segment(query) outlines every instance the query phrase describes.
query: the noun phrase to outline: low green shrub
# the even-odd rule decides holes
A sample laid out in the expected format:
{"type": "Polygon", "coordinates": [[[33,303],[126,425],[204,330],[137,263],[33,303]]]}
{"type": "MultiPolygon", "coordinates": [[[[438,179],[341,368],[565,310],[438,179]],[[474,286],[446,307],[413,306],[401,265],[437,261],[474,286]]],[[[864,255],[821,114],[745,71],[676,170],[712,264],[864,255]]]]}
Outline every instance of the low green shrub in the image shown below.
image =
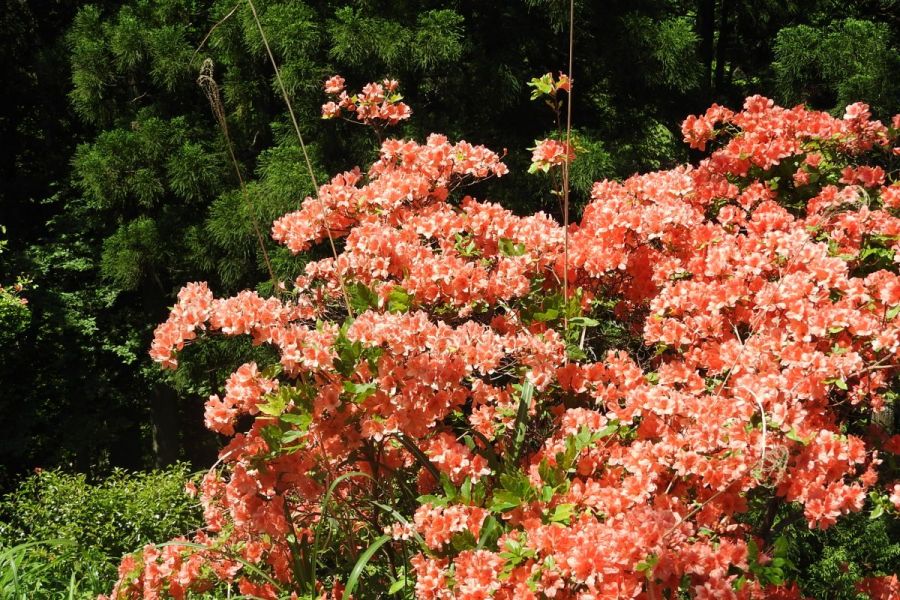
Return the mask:
{"type": "Polygon", "coordinates": [[[177,465],[166,470],[143,473],[116,472],[98,484],[89,484],[84,475],[50,471],[35,474],[0,501],[0,597],[12,599],[55,598],[95,598],[98,593],[109,592],[116,578],[116,568],[123,554],[130,552],[153,540],[166,539],[191,532],[201,524],[200,507],[183,491],[190,474],[186,465],[177,465]]]}
{"type": "Polygon", "coordinates": [[[888,513],[874,519],[864,513],[850,514],[834,526],[824,531],[812,530],[801,526],[790,529],[791,559],[799,569],[798,581],[805,595],[812,598],[826,598],[834,600],[864,600],[869,597],[857,590],[860,579],[871,573],[891,574],[900,572],[900,518],[888,513]]]}

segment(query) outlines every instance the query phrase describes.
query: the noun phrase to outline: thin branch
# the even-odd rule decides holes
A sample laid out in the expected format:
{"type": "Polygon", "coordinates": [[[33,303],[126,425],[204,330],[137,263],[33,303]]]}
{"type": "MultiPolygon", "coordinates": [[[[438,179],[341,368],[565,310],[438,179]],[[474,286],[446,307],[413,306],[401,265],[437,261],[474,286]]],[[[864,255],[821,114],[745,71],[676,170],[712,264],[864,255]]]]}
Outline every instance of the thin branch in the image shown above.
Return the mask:
{"type": "MultiPolygon", "coordinates": [[[[563,164],[563,197],[564,255],[563,289],[564,295],[564,331],[568,333],[568,292],[569,226],[569,211],[570,183],[569,179],[570,171],[572,115],[572,81],[574,54],[574,0],[570,0],[569,7],[569,29],[568,68],[569,89],[567,91],[566,142],[566,158],[563,164]]],[[[564,362],[568,361],[567,353],[564,362]]]]}
{"type": "Polygon", "coordinates": [[[210,30],[208,31],[195,50],[189,62],[192,63],[196,56],[204,46],[215,30],[232,16],[238,9],[241,3],[238,3],[220,20],[214,24],[210,30]]]}
{"type": "Polygon", "coordinates": [[[254,4],[252,0],[247,0],[274,71],[276,79],[286,105],[301,148],[311,181],[315,190],[316,197],[320,204],[322,224],[328,237],[331,250],[335,260],[335,272],[338,278],[347,311],[351,317],[355,316],[353,311],[342,275],[338,266],[338,255],[332,234],[327,221],[327,210],[319,192],[319,188],[308,151],[299,127],[298,122],[281,76],[280,71],[269,44],[254,4]]]}
{"type": "Polygon", "coordinates": [[[247,190],[234,150],[232,141],[230,137],[226,115],[219,88],[213,76],[213,63],[211,59],[206,59],[203,63],[197,82],[209,100],[213,114],[225,139],[227,149],[239,183],[242,194],[249,208],[251,220],[255,234],[274,288],[274,293],[278,293],[279,288],[277,279],[274,273],[258,221],[254,204],[247,190]]]}

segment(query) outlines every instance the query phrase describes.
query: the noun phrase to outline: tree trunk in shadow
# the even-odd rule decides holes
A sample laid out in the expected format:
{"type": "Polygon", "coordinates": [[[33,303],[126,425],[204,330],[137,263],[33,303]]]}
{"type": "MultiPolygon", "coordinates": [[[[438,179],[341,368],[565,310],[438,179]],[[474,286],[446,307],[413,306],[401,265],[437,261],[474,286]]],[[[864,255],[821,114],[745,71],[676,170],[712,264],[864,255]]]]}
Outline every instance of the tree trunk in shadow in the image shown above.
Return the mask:
{"type": "Polygon", "coordinates": [[[162,468],[170,465],[177,461],[180,453],[179,426],[179,404],[177,396],[174,390],[166,384],[158,382],[153,385],[150,410],[152,441],[152,446],[157,468],[162,468]]]}
{"type": "Polygon", "coordinates": [[[732,6],[732,0],[721,0],[721,5],[719,19],[719,33],[716,48],[715,66],[714,91],[716,98],[722,98],[724,94],[725,80],[725,70],[728,59],[729,44],[731,43],[731,31],[733,18],[731,18],[732,6]]]}
{"type": "Polygon", "coordinates": [[[195,469],[202,469],[209,468],[217,460],[220,447],[218,436],[204,426],[204,404],[193,399],[183,403],[181,418],[181,429],[183,449],[187,459],[195,469]]]}
{"type": "Polygon", "coordinates": [[[146,439],[142,433],[142,421],[134,420],[126,429],[118,431],[109,449],[109,458],[111,466],[120,467],[132,471],[140,470],[146,467],[146,450],[145,443],[146,439]]]}
{"type": "MultiPolygon", "coordinates": [[[[181,405],[176,390],[163,381],[152,378],[148,383],[151,388],[150,401],[150,419],[152,448],[155,466],[160,469],[176,462],[182,456],[181,439],[181,405]]],[[[167,304],[166,289],[158,273],[152,269],[144,275],[140,293],[145,314],[157,314],[167,304]]]]}
{"type": "Polygon", "coordinates": [[[698,0],[696,28],[700,41],[700,56],[703,67],[702,86],[702,91],[704,95],[704,102],[708,102],[710,98],[714,52],[715,16],[715,0],[698,0]]]}

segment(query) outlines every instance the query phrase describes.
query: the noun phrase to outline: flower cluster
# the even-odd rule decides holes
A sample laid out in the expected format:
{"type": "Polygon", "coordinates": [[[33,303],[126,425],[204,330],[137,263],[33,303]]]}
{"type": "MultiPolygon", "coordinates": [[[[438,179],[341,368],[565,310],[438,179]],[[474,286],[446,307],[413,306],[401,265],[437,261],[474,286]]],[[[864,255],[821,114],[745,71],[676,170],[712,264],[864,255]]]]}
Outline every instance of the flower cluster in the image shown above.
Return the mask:
{"type": "Polygon", "coordinates": [[[358,94],[351,95],[346,92],[344,78],[335,74],[325,82],[324,91],[335,99],[322,105],[322,117],[326,119],[341,117],[348,114],[358,121],[366,125],[387,126],[394,125],[411,117],[411,108],[401,101],[403,97],[397,92],[399,84],[396,80],[385,80],[381,83],[367,83],[358,94]]]}
{"type": "Polygon", "coordinates": [[[288,214],[275,221],[272,230],[273,238],[284,244],[295,253],[308,250],[312,244],[320,242],[330,235],[334,238],[347,236],[356,227],[378,215],[376,222],[395,223],[432,204],[443,204],[452,189],[472,180],[504,175],[508,171],[497,154],[483,147],[461,142],[452,145],[444,136],[432,134],[425,144],[389,139],[382,144],[379,161],[373,164],[365,178],[358,169],[335,176],[328,184],[321,186],[316,197],[307,197],[299,210],[288,214]]]}
{"type": "MultiPolygon", "coordinates": [[[[892,179],[898,129],[873,120],[865,105],[852,104],[841,118],[752,96],[738,113],[718,106],[683,123],[685,140],[699,150],[715,147],[699,164],[595,184],[582,218],[567,231],[547,215],[518,216],[495,204],[456,193],[461,184],[506,173],[497,153],[433,134],[425,143],[388,139],[370,170],[342,173],[273,226],[273,237],[299,253],[331,236],[342,241],[332,258],[310,262],[286,297],[265,299],[252,292],[215,300],[205,284],[189,284],[154,339],[151,356],[165,366],[177,366],[176,354],[201,331],[248,336],[278,353],[276,365],[243,364],[207,404],[206,425],[230,439],[221,453],[223,469],[210,471],[198,490],[208,527],[187,544],[148,548],[124,560],[114,598],[183,597],[224,580],[261,599],[351,587],[360,573],[303,571],[298,542],[314,546],[332,521],[349,555],[360,556],[364,539],[393,548],[391,562],[416,546],[407,568],[420,599],[791,598],[801,597],[771,532],[779,508],[805,527],[827,528],[879,496],[886,511],[900,511],[900,485],[886,455],[900,453],[900,438],[880,425],[900,371],[900,188],[892,179]],[[754,504],[772,507],[755,520],[748,517],[754,504]],[[342,311],[343,293],[353,311],[342,311]]],[[[896,596],[897,578],[870,572],[858,587],[875,598],[896,596]]],[[[390,588],[395,567],[368,553],[371,589],[390,588]]],[[[569,154],[546,141],[538,158],[551,165],[569,154]]],[[[343,79],[331,78],[326,91],[343,95],[343,79]]],[[[392,93],[389,83],[363,95],[392,93]]],[[[345,564],[338,549],[328,564],[345,564]]]]}
{"type": "Polygon", "coordinates": [[[557,78],[552,73],[548,72],[542,76],[529,81],[527,85],[533,88],[531,97],[533,100],[545,96],[551,99],[556,99],[559,92],[570,92],[572,81],[567,74],[560,72],[557,78]]]}
{"type": "Polygon", "coordinates": [[[532,155],[532,162],[528,172],[533,173],[539,171],[548,172],[554,166],[561,165],[575,160],[575,150],[565,142],[561,142],[553,139],[545,139],[537,142],[532,155]]]}
{"type": "Polygon", "coordinates": [[[257,405],[264,396],[278,389],[278,381],[269,379],[260,376],[256,363],[246,363],[230,376],[225,386],[226,392],[225,398],[221,398],[217,395],[212,395],[205,406],[205,423],[207,428],[225,435],[234,435],[234,424],[237,417],[243,414],[255,414],[259,412],[257,405]]]}
{"type": "Polygon", "coordinates": [[[174,352],[182,350],[185,344],[196,338],[196,330],[204,326],[210,315],[213,296],[206,283],[191,283],[184,287],[178,294],[178,302],[172,310],[168,320],[156,328],[149,356],[166,367],[175,368],[178,364],[177,359],[173,356],[174,352]]]}

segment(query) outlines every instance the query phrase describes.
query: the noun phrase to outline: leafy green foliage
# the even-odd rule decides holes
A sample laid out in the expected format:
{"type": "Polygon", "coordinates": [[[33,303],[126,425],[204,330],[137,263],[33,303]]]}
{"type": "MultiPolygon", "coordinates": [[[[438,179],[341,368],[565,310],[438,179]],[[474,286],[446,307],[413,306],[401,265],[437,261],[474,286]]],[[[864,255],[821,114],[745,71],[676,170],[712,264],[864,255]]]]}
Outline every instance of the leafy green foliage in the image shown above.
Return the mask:
{"type": "Polygon", "coordinates": [[[837,600],[860,600],[866,597],[856,591],[855,585],[864,573],[896,574],[900,565],[900,519],[895,515],[884,515],[880,518],[872,519],[865,513],[851,514],[826,531],[811,531],[801,524],[788,530],[791,540],[790,560],[800,569],[799,578],[803,591],[807,596],[817,598],[833,598],[837,600]]]}
{"type": "MultiPolygon", "coordinates": [[[[18,294],[28,281],[20,276],[12,289],[0,285],[0,344],[5,347],[12,345],[16,337],[26,329],[31,319],[31,313],[27,306],[27,300],[18,294]]],[[[0,238],[0,254],[2,254],[9,240],[0,238]]],[[[0,236],[7,232],[5,227],[0,224],[0,236]]]]}
{"type": "Polygon", "coordinates": [[[9,347],[17,336],[23,332],[28,326],[31,319],[31,314],[23,299],[12,291],[6,288],[0,288],[0,343],[5,347],[9,347]]]}
{"type": "Polygon", "coordinates": [[[224,164],[221,158],[199,143],[191,141],[191,133],[184,118],[164,120],[142,111],[128,129],[116,129],[103,132],[93,143],[79,146],[74,159],[75,182],[84,192],[90,207],[101,210],[151,208],[161,202],[167,193],[185,201],[196,201],[213,196],[223,176],[224,164]]]}
{"type": "Polygon", "coordinates": [[[778,90],[787,102],[798,102],[812,100],[814,104],[839,111],[852,102],[861,100],[870,104],[876,112],[887,116],[895,110],[900,100],[900,86],[895,75],[900,67],[900,45],[887,24],[857,19],[847,19],[822,26],[799,25],[782,29],[776,36],[774,48],[776,60],[773,64],[778,90]]]}
{"type": "Polygon", "coordinates": [[[105,240],[101,265],[101,272],[105,278],[109,279],[122,289],[134,289],[139,285],[142,274],[160,260],[160,254],[164,248],[154,221],[146,217],[139,218],[122,226],[110,237],[105,240]]]}
{"type": "Polygon", "coordinates": [[[658,83],[669,89],[684,92],[698,87],[700,73],[697,67],[697,56],[696,51],[698,39],[692,22],[686,17],[672,17],[657,21],[648,16],[635,12],[625,17],[624,22],[625,26],[633,35],[637,43],[631,50],[639,54],[634,59],[644,61],[647,68],[658,74],[658,83]]]}
{"type": "Polygon", "coordinates": [[[184,487],[189,475],[186,465],[177,465],[169,470],[134,474],[116,471],[101,484],[91,485],[83,475],[69,475],[56,471],[43,472],[26,479],[17,490],[0,499],[0,591],[4,598],[64,597],[71,591],[76,598],[91,598],[108,591],[116,577],[116,568],[121,556],[151,541],[188,533],[200,524],[200,513],[198,505],[185,494],[184,487]]]}
{"type": "Polygon", "coordinates": [[[614,173],[614,160],[612,155],[607,149],[600,137],[592,137],[589,132],[573,131],[573,142],[578,153],[570,168],[570,183],[574,191],[578,194],[579,198],[588,198],[594,182],[613,177],[614,173]]]}
{"type": "Polygon", "coordinates": [[[390,70],[401,69],[424,70],[446,65],[460,58],[462,51],[462,35],[463,17],[454,11],[447,9],[424,11],[416,15],[415,22],[407,22],[366,15],[361,10],[346,6],[336,11],[329,30],[332,40],[330,55],[335,59],[352,67],[361,67],[373,63],[381,63],[390,70]]]}

